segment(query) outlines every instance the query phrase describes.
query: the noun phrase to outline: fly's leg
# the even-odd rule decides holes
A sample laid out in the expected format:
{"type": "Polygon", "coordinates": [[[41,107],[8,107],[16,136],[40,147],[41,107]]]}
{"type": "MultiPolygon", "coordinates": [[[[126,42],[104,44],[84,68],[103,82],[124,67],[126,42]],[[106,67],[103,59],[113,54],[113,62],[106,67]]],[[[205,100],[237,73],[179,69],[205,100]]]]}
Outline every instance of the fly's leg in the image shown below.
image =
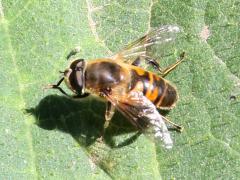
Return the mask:
{"type": "Polygon", "coordinates": [[[137,66],[141,65],[140,64],[140,61],[144,59],[145,60],[160,72],[160,74],[163,78],[165,76],[173,70],[181,63],[183,62],[185,56],[185,52],[183,52],[180,56],[179,60],[178,60],[173,64],[164,69],[161,68],[158,62],[154,59],[148,56],[142,56],[137,58],[132,64],[132,65],[137,66]]]}
{"type": "Polygon", "coordinates": [[[105,116],[104,131],[106,130],[109,125],[110,122],[115,112],[115,108],[111,102],[107,101],[106,108],[105,116]]]}
{"type": "Polygon", "coordinates": [[[63,94],[67,96],[71,96],[69,95],[60,87],[59,87],[62,82],[63,82],[64,78],[64,77],[60,79],[57,84],[51,84],[43,88],[46,89],[57,89],[63,94]]]}
{"type": "MultiPolygon", "coordinates": [[[[108,128],[110,121],[112,118],[115,112],[115,106],[109,101],[107,101],[106,106],[105,116],[105,120],[103,134],[104,134],[106,129],[108,128]]],[[[102,95],[103,97],[107,95],[107,94],[111,94],[111,90],[112,92],[111,88],[107,88],[101,91],[102,93],[102,95]]]]}
{"type": "Polygon", "coordinates": [[[169,66],[163,70],[159,69],[163,77],[165,76],[170,72],[176,68],[179,64],[183,62],[185,56],[185,52],[183,52],[180,56],[180,58],[173,64],[169,66]]]}
{"type": "Polygon", "coordinates": [[[115,112],[115,108],[113,104],[111,102],[107,101],[106,106],[105,116],[105,120],[103,128],[103,132],[102,130],[100,137],[97,139],[100,143],[101,142],[103,141],[106,130],[109,126],[111,120],[115,112]]]}
{"type": "Polygon", "coordinates": [[[62,82],[63,82],[64,78],[64,77],[60,79],[57,84],[52,84],[48,85],[45,87],[43,88],[46,89],[57,89],[63,94],[67,96],[73,98],[77,98],[75,99],[79,98],[83,98],[88,96],[91,94],[87,93],[74,95],[70,95],[65,92],[61,87],[59,87],[62,82]]]}
{"type": "MultiPolygon", "coordinates": [[[[98,141],[101,141],[99,142],[103,141],[103,140],[106,130],[109,126],[111,120],[115,112],[115,106],[109,101],[107,101],[106,106],[105,116],[105,120],[103,128],[103,132],[102,130],[100,137],[99,136],[98,141]]],[[[106,88],[108,89],[101,90],[100,96],[105,97],[107,94],[111,93],[111,88],[106,88]]]]}
{"type": "Polygon", "coordinates": [[[175,129],[173,130],[176,130],[178,132],[183,132],[184,128],[184,127],[177,124],[176,124],[165,117],[163,116],[161,117],[175,129]]]}

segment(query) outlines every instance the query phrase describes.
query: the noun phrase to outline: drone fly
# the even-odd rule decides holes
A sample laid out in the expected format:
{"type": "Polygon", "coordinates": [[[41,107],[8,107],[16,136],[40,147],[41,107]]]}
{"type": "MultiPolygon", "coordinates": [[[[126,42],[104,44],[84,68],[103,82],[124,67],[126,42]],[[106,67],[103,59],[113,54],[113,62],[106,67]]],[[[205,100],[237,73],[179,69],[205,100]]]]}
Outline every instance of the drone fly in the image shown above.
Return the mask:
{"type": "Polygon", "coordinates": [[[146,128],[152,128],[154,132],[155,138],[161,139],[166,148],[171,148],[173,144],[169,131],[165,122],[170,123],[177,131],[183,131],[182,127],[170,121],[159,113],[156,109],[171,109],[175,106],[178,96],[176,88],[168,81],[164,78],[167,74],[178,66],[184,60],[184,52],[176,62],[165,69],[161,69],[159,63],[153,58],[147,55],[146,48],[156,44],[165,44],[174,40],[176,35],[180,30],[178,26],[172,25],[166,25],[151,31],[144,36],[130,44],[120,51],[111,57],[95,59],[93,60],[76,59],[70,63],[69,67],[63,72],[63,76],[57,84],[49,85],[49,88],[57,89],[67,95],[59,85],[64,81],[69,89],[74,93],[75,98],[82,98],[92,94],[105,99],[106,103],[105,121],[104,128],[106,129],[113,116],[116,109],[122,113],[133,125],[144,132],[146,128]],[[140,66],[142,61],[147,62],[158,70],[158,73],[151,72],[140,66]],[[147,123],[147,127],[143,125],[147,123]]]}

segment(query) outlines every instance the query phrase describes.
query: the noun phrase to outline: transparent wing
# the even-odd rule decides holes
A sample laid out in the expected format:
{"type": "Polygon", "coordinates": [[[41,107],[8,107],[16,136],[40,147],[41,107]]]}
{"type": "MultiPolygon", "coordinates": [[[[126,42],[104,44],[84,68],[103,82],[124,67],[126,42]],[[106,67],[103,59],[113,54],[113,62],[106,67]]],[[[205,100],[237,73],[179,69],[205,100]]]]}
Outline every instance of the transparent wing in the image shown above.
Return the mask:
{"type": "Polygon", "coordinates": [[[143,56],[147,56],[146,48],[151,46],[155,44],[161,44],[159,45],[164,46],[174,40],[175,40],[176,36],[177,33],[180,32],[180,28],[178,26],[174,25],[164,25],[166,26],[161,26],[158,28],[151,30],[149,33],[135,41],[126,46],[126,47],[111,58],[116,59],[119,57],[122,57],[125,61],[125,62],[130,64],[136,59],[140,56],[145,57],[143,56]]]}
{"type": "Polygon", "coordinates": [[[173,143],[170,134],[166,125],[162,117],[157,110],[154,104],[144,96],[142,92],[134,91],[133,91],[128,94],[121,97],[119,96],[117,97],[107,93],[105,93],[106,97],[124,116],[129,119],[131,123],[139,129],[144,132],[146,132],[146,130],[152,130],[156,139],[160,139],[163,143],[165,148],[169,149],[172,148],[173,143]]]}

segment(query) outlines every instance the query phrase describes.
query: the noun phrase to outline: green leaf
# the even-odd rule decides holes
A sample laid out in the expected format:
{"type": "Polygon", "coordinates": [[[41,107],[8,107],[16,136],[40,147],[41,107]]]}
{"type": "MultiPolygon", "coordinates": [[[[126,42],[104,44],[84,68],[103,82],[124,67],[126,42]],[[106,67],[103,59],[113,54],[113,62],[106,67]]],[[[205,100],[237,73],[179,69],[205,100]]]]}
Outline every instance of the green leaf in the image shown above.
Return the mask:
{"type": "Polygon", "coordinates": [[[240,1],[155,1],[147,0],[135,1],[131,0],[111,1],[94,0],[78,1],[18,1],[2,0],[0,4],[0,110],[1,117],[0,136],[1,158],[0,179],[109,179],[113,178],[128,179],[237,179],[240,175],[240,138],[238,133],[240,125],[240,108],[239,104],[240,84],[239,29],[240,1]],[[166,51],[167,56],[162,57],[164,53],[156,49],[152,52],[154,56],[162,58],[161,65],[166,66],[175,62],[181,52],[186,52],[188,58],[175,71],[169,74],[166,78],[174,83],[178,89],[180,98],[177,106],[166,115],[171,120],[185,127],[185,131],[181,133],[170,131],[174,142],[173,150],[166,150],[161,145],[150,140],[137,132],[132,126],[120,113],[116,114],[103,140],[99,139],[104,121],[105,104],[97,99],[92,97],[77,101],[65,97],[53,90],[43,91],[43,86],[47,84],[57,82],[59,75],[58,71],[66,68],[69,62],[65,59],[69,52],[76,46],[80,47],[80,52],[77,56],[88,60],[99,57],[104,57],[119,50],[128,43],[144,34],[152,27],[158,27],[167,24],[175,24],[181,27],[183,32],[172,47],[166,51]]]}

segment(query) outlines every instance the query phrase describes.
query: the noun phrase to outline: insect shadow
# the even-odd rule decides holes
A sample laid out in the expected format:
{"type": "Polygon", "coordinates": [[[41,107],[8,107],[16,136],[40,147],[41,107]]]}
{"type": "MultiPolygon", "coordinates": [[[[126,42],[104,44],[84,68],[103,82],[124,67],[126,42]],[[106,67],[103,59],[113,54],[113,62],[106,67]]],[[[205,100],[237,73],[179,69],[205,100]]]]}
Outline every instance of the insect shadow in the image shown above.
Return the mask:
{"type": "Polygon", "coordinates": [[[69,98],[63,96],[53,95],[49,95],[42,99],[36,107],[32,108],[26,109],[26,112],[34,116],[36,121],[35,122],[39,127],[48,130],[54,130],[56,129],[65,133],[69,133],[80,145],[89,146],[97,140],[99,140],[102,135],[104,136],[102,138],[105,143],[112,148],[120,148],[128,145],[134,142],[138,137],[141,133],[134,128],[120,113],[116,112],[108,128],[105,132],[104,135],[103,134],[104,116],[105,110],[105,103],[96,99],[92,98],[86,98],[79,100],[73,100],[69,98]],[[132,132],[135,132],[132,136],[122,142],[116,144],[113,137],[121,134],[132,132]]]}

